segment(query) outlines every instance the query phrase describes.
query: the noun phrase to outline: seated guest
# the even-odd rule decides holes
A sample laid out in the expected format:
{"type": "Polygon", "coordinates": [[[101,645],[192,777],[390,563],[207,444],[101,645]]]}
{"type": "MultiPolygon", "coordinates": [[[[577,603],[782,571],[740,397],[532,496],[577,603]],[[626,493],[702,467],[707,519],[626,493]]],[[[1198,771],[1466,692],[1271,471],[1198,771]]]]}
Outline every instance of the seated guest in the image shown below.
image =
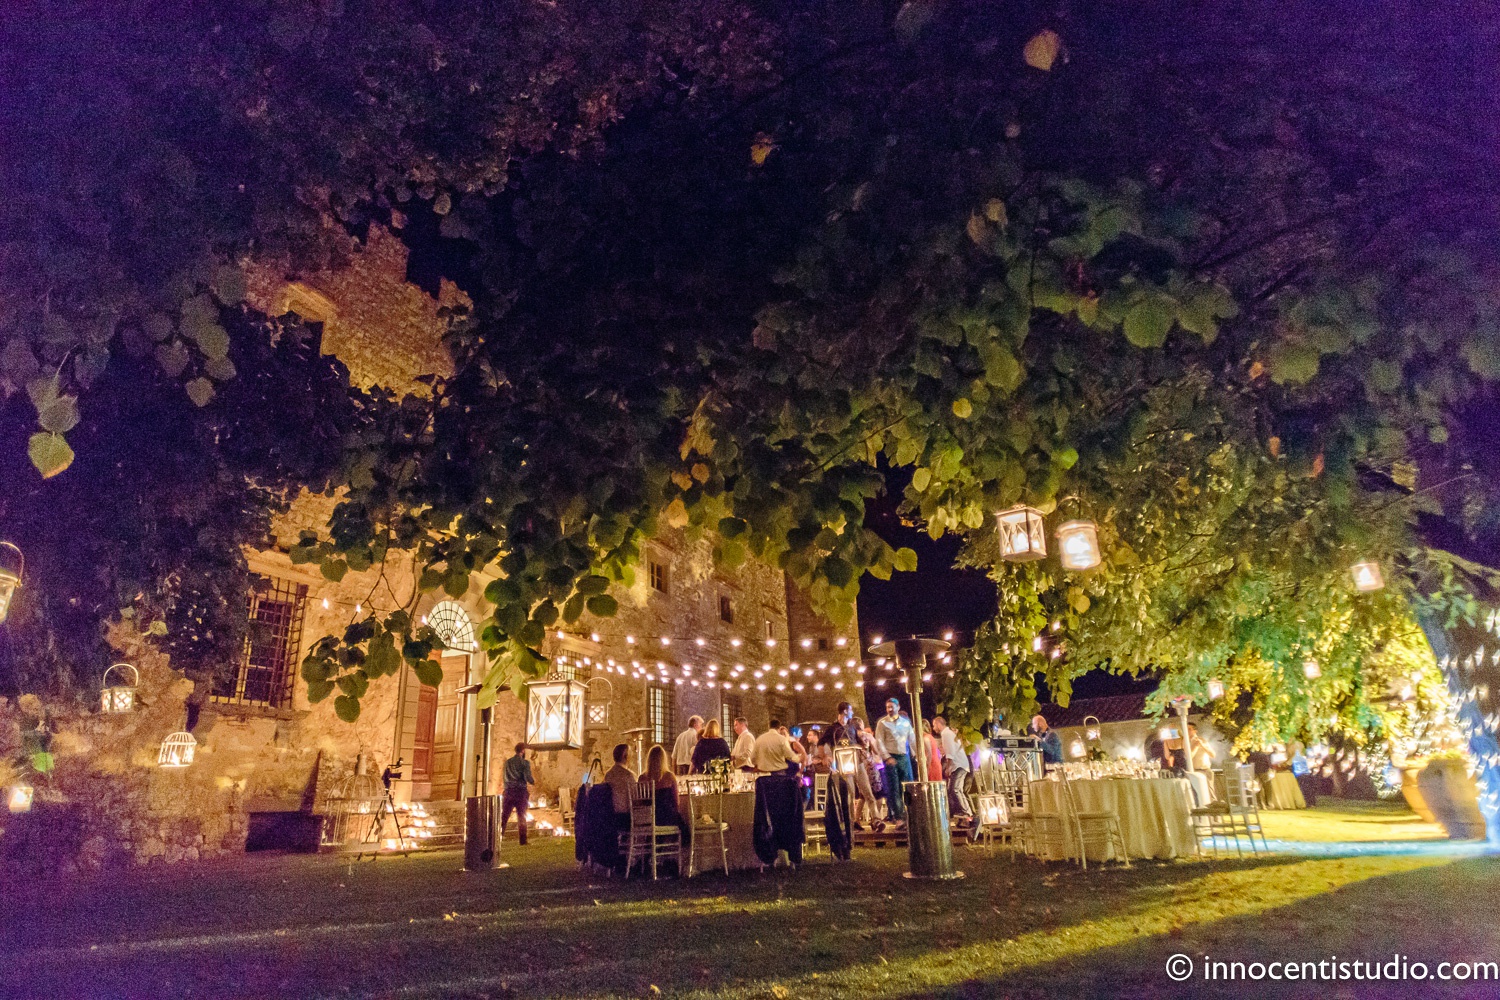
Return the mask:
{"type": "Polygon", "coordinates": [[[648,754],[646,769],[639,779],[643,783],[650,782],[655,787],[655,823],[661,826],[677,825],[681,830],[683,848],[687,847],[690,834],[690,825],[681,814],[678,804],[678,785],[665,749],[660,745],[654,745],[648,754]]]}
{"type": "Polygon", "coordinates": [[[733,720],[733,727],[737,737],[733,748],[732,757],[733,766],[742,770],[754,771],[753,761],[755,742],[755,736],[751,731],[746,718],[738,717],[733,720]]]}
{"type": "Polygon", "coordinates": [[[767,731],[755,739],[753,761],[756,771],[767,774],[782,773],[790,775],[796,774],[800,765],[800,756],[793,746],[779,720],[772,719],[767,731]]]}
{"type": "Polygon", "coordinates": [[[695,774],[706,773],[706,765],[711,761],[717,759],[729,759],[732,755],[728,744],[721,734],[720,720],[714,719],[706,723],[698,741],[694,747],[691,760],[691,771],[695,774]]]}
{"type": "Polygon", "coordinates": [[[614,808],[617,820],[625,826],[629,825],[630,801],[631,790],[638,777],[625,765],[629,751],[628,744],[620,743],[613,748],[613,766],[604,774],[603,782],[611,788],[614,808]]]}

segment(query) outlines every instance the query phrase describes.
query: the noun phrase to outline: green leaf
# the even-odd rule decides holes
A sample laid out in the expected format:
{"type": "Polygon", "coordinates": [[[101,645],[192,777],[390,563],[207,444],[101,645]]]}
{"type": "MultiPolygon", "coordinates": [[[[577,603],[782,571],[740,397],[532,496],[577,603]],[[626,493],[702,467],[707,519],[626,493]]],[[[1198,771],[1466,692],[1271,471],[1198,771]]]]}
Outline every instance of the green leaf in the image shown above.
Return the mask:
{"type": "Polygon", "coordinates": [[[31,767],[40,774],[49,774],[55,767],[55,756],[48,751],[34,751],[30,756],[31,767]]]}
{"type": "Polygon", "coordinates": [[[227,356],[229,345],[229,335],[223,327],[216,323],[212,323],[199,328],[195,331],[185,331],[196,343],[203,355],[209,359],[223,359],[227,356]]]}
{"type": "Polygon", "coordinates": [[[618,612],[618,603],[615,598],[607,594],[599,594],[588,598],[586,605],[588,612],[596,616],[603,618],[613,617],[618,612]]]}
{"type": "Polygon", "coordinates": [[[339,719],[346,723],[353,723],[359,718],[361,707],[360,701],[344,693],[335,699],[334,706],[335,712],[339,719]]]}
{"type": "Polygon", "coordinates": [[[1023,58],[1026,65],[1049,73],[1062,50],[1061,40],[1057,33],[1049,29],[1043,29],[1028,40],[1023,50],[1023,58]]]}
{"type": "Polygon", "coordinates": [[[602,594],[608,589],[609,579],[596,574],[583,577],[578,581],[575,588],[578,593],[587,597],[602,594]]]}
{"type": "Polygon", "coordinates": [[[917,554],[912,548],[903,547],[896,550],[893,557],[893,565],[896,570],[903,572],[915,572],[918,564],[917,554]]]}
{"type": "Polygon", "coordinates": [[[1300,385],[1311,381],[1318,373],[1320,362],[1320,355],[1314,348],[1298,343],[1281,342],[1273,346],[1268,353],[1267,368],[1272,380],[1280,384],[1300,385]]]}
{"type": "Polygon", "coordinates": [[[932,474],[930,469],[926,467],[920,467],[913,473],[912,482],[912,487],[918,492],[925,492],[930,484],[932,479],[932,474]]]}
{"type": "Polygon", "coordinates": [[[349,569],[345,560],[329,556],[323,558],[320,562],[320,568],[323,576],[333,582],[340,582],[349,569]]]}
{"type": "Polygon", "coordinates": [[[32,463],[44,479],[53,477],[66,470],[72,463],[75,456],[73,451],[61,434],[48,432],[37,432],[30,437],[28,445],[28,455],[32,463]]]}
{"type": "Polygon", "coordinates": [[[443,589],[447,595],[456,599],[461,598],[467,593],[470,581],[470,575],[468,571],[459,567],[450,569],[444,579],[443,589]]]}
{"type": "Polygon", "coordinates": [[[1156,295],[1149,295],[1126,313],[1123,323],[1123,332],[1130,343],[1139,348],[1157,348],[1164,343],[1173,321],[1173,316],[1166,299],[1156,295]]]}
{"type": "Polygon", "coordinates": [[[245,298],[247,291],[247,283],[244,271],[238,266],[228,264],[218,268],[215,273],[213,283],[214,292],[221,303],[227,306],[237,305],[245,298]]]}
{"type": "Polygon", "coordinates": [[[181,375],[188,365],[190,358],[186,348],[180,341],[172,341],[171,343],[159,345],[154,352],[157,362],[167,376],[171,378],[176,378],[181,375]]]}
{"type": "Polygon", "coordinates": [[[77,425],[79,418],[77,403],[77,397],[70,395],[57,397],[38,412],[38,422],[43,429],[57,434],[65,434],[77,425]]]}
{"type": "Polygon", "coordinates": [[[954,415],[961,419],[967,419],[973,414],[973,407],[971,401],[966,398],[959,398],[952,403],[952,411],[954,415]]]}
{"type": "Polygon", "coordinates": [[[159,638],[168,635],[168,627],[166,623],[163,619],[155,619],[147,627],[147,634],[159,638]]]}
{"type": "Polygon", "coordinates": [[[443,677],[441,665],[437,661],[429,659],[425,659],[414,664],[414,671],[420,683],[430,687],[437,687],[441,684],[443,677]]]}
{"type": "Polygon", "coordinates": [[[200,376],[189,381],[185,387],[186,392],[191,401],[198,407],[203,407],[213,400],[215,392],[212,382],[208,379],[200,376]]]}
{"type": "Polygon", "coordinates": [[[325,680],[307,680],[307,693],[309,702],[316,704],[327,698],[335,688],[334,682],[325,680]]]}
{"type": "Polygon", "coordinates": [[[402,658],[396,647],[394,637],[388,632],[381,632],[371,639],[364,667],[368,673],[376,677],[394,674],[402,664],[402,658]]]}

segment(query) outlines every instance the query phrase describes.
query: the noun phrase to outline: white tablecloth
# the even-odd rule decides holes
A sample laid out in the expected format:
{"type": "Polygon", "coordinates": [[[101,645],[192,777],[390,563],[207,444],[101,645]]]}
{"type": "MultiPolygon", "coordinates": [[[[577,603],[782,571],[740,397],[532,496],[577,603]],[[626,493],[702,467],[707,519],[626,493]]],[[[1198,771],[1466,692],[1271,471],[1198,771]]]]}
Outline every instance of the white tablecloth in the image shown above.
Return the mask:
{"type": "MultiPolygon", "coordinates": [[[[758,869],[761,864],[754,848],[753,826],[754,822],[755,793],[750,791],[724,794],[724,821],[730,826],[725,835],[730,870],[758,869]]],[[[679,794],[679,810],[684,817],[694,821],[706,811],[712,813],[717,807],[717,797],[679,794]]],[[[716,842],[711,839],[697,847],[697,866],[700,871],[722,870],[716,842]]]]}
{"type": "Polygon", "coordinates": [[[1290,810],[1307,808],[1306,800],[1294,775],[1285,771],[1278,771],[1264,777],[1261,782],[1262,786],[1261,798],[1263,807],[1272,810],[1290,810]]]}
{"type": "MultiPolygon", "coordinates": [[[[1130,777],[1072,781],[1071,785],[1078,808],[1084,812],[1113,810],[1117,813],[1129,855],[1133,858],[1172,858],[1196,854],[1197,844],[1191,823],[1192,793],[1188,780],[1178,778],[1134,779],[1130,777]]],[[[1069,853],[1077,853],[1062,782],[1042,780],[1030,784],[1031,811],[1064,815],[1069,827],[1069,853]]],[[[1103,860],[1100,846],[1090,846],[1089,860],[1103,860]]]]}

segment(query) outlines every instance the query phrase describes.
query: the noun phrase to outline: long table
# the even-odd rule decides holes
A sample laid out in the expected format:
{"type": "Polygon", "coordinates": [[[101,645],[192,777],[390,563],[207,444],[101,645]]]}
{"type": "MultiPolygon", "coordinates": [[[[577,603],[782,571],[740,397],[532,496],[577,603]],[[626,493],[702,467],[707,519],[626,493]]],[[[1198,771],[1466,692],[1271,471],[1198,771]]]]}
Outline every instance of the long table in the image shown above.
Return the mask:
{"type": "MultiPolygon", "coordinates": [[[[1133,858],[1171,858],[1194,855],[1197,851],[1197,843],[1191,822],[1192,792],[1188,781],[1181,778],[1111,778],[1070,781],[1077,807],[1084,812],[1113,811],[1117,814],[1128,854],[1133,858]]],[[[1066,856],[1076,856],[1073,822],[1062,781],[1041,780],[1029,784],[1030,810],[1034,813],[1052,813],[1062,816],[1068,829],[1066,856]]],[[[1106,860],[1102,843],[1089,846],[1088,860],[1106,860]]]]}

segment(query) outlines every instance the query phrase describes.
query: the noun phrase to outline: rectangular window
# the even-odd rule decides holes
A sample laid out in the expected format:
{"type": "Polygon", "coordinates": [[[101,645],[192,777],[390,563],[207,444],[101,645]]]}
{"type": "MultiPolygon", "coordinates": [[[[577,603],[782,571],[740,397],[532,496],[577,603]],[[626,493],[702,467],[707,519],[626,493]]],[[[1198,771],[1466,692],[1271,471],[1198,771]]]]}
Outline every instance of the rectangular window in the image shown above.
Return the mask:
{"type": "Polygon", "coordinates": [[[222,675],[215,680],[212,691],[216,700],[244,704],[283,707],[290,705],[298,655],[300,648],[307,593],[307,585],[274,579],[261,579],[251,597],[248,628],[243,657],[232,675],[222,675]]]}
{"type": "Polygon", "coordinates": [[[820,650],[827,650],[829,647],[829,643],[827,638],[819,638],[817,641],[817,648],[820,650]]]}
{"type": "Polygon", "coordinates": [[[668,592],[669,583],[667,566],[663,563],[653,560],[648,560],[648,575],[650,586],[654,589],[664,594],[668,592]]]}
{"type": "Polygon", "coordinates": [[[669,752],[672,748],[672,728],[675,722],[675,688],[669,684],[653,684],[648,687],[648,724],[651,730],[650,736],[652,743],[664,746],[669,752]]]}
{"type": "Polygon", "coordinates": [[[733,744],[735,737],[733,729],[733,720],[743,715],[741,700],[740,696],[726,693],[721,704],[720,717],[721,727],[724,738],[733,744]]]}
{"type": "Polygon", "coordinates": [[[722,622],[732,624],[734,619],[732,598],[726,594],[719,595],[719,615],[722,622]]]}

